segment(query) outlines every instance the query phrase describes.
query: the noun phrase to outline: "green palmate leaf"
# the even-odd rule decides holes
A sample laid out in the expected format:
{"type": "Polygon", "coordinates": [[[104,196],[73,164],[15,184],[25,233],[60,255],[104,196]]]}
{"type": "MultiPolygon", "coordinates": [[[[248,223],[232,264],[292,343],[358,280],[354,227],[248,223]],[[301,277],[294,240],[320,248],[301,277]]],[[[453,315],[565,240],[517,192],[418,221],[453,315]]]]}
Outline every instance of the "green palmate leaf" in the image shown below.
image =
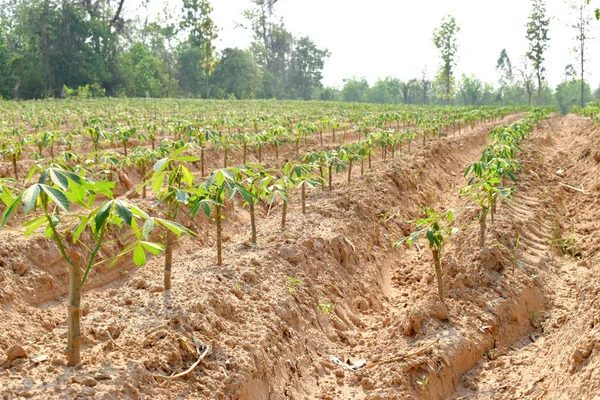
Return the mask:
{"type": "Polygon", "coordinates": [[[189,195],[185,191],[178,189],[176,193],[176,200],[181,203],[186,204],[188,203],[189,199],[189,195]]]}
{"type": "MultiPolygon", "coordinates": [[[[54,183],[62,189],[66,191],[68,189],[69,183],[68,178],[55,169],[53,168],[46,170],[52,182],[54,183]]],[[[45,176],[43,175],[46,171],[41,176],[45,176]]]]}
{"type": "Polygon", "coordinates": [[[189,187],[193,186],[194,180],[194,175],[190,172],[188,168],[183,167],[182,170],[183,176],[183,180],[186,184],[189,187]]]}
{"type": "Polygon", "coordinates": [[[47,185],[40,184],[41,189],[47,194],[49,198],[57,204],[61,209],[67,213],[70,213],[69,201],[65,193],[58,189],[47,185]]]}
{"type": "Polygon", "coordinates": [[[49,223],[48,225],[46,225],[45,233],[45,237],[48,239],[51,239],[53,237],[54,233],[49,223]]]}
{"type": "Polygon", "coordinates": [[[139,267],[143,266],[146,262],[146,256],[143,245],[139,242],[134,249],[133,254],[133,260],[135,264],[139,267]]]}
{"type": "Polygon", "coordinates": [[[41,191],[40,184],[35,184],[24,191],[22,195],[23,213],[27,213],[34,209],[38,198],[41,191]]]}
{"type": "Polygon", "coordinates": [[[203,211],[207,217],[211,217],[210,216],[211,211],[210,206],[208,202],[205,201],[201,203],[202,205],[203,211]]]}
{"type": "Polygon", "coordinates": [[[164,183],[165,177],[165,173],[161,173],[155,176],[154,175],[151,186],[154,193],[158,194],[160,191],[164,183]]]}
{"type": "Polygon", "coordinates": [[[113,203],[112,201],[109,201],[100,206],[95,213],[95,224],[96,230],[100,230],[104,223],[107,219],[110,214],[113,203]]]}
{"type": "Polygon", "coordinates": [[[139,242],[144,248],[147,251],[155,255],[159,255],[163,250],[164,252],[164,246],[160,244],[151,242],[143,241],[139,242]]]}
{"type": "Polygon", "coordinates": [[[156,218],[156,221],[177,235],[182,235],[180,234],[184,233],[192,235],[195,235],[195,233],[189,229],[182,225],[176,222],[158,218],[156,218]]]}
{"type": "Polygon", "coordinates": [[[123,256],[131,251],[136,247],[138,243],[136,242],[134,242],[130,244],[124,249],[116,256],[113,258],[109,266],[109,268],[112,268],[117,261],[123,257],[123,256]]]}
{"type": "Polygon", "coordinates": [[[188,162],[194,162],[199,161],[199,158],[194,156],[180,156],[173,159],[177,161],[188,162]]]}
{"type": "Polygon", "coordinates": [[[128,204],[120,200],[116,200],[115,203],[115,211],[118,216],[128,225],[132,226],[132,212],[131,210],[128,206],[128,204]]]}
{"type": "Polygon", "coordinates": [[[154,218],[148,218],[144,223],[142,229],[143,237],[147,240],[149,237],[152,230],[154,226],[154,218]]]}
{"type": "Polygon", "coordinates": [[[165,167],[166,167],[169,160],[168,156],[157,161],[153,167],[153,170],[157,173],[158,173],[162,172],[165,167]]]}
{"type": "Polygon", "coordinates": [[[1,222],[0,228],[4,226],[21,203],[22,201],[22,194],[18,196],[17,196],[10,205],[6,209],[2,219],[2,224],[1,222]]]}
{"type": "Polygon", "coordinates": [[[79,239],[81,235],[92,219],[94,217],[97,210],[96,210],[84,218],[81,219],[81,221],[75,230],[73,234],[73,243],[76,243],[79,239]]]}
{"type": "Polygon", "coordinates": [[[426,232],[426,235],[430,245],[430,247],[434,247],[437,243],[435,235],[432,229],[428,229],[426,232]]]}
{"type": "Polygon", "coordinates": [[[23,235],[27,236],[31,235],[33,232],[44,224],[48,222],[47,216],[43,216],[39,217],[29,221],[23,224],[23,228],[26,228],[23,235]]]}

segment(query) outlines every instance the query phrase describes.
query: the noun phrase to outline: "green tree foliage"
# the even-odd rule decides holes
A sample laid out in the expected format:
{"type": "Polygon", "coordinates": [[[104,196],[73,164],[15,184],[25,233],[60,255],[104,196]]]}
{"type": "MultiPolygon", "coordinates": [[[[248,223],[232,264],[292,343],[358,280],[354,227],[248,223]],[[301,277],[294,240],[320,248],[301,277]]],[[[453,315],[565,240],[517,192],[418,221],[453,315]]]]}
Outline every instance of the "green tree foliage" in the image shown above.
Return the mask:
{"type": "Polygon", "coordinates": [[[12,64],[12,57],[11,53],[6,45],[4,37],[4,33],[1,25],[0,27],[0,98],[10,98],[12,89],[16,82],[16,78],[13,76],[12,71],[11,62],[12,64]]]}
{"type": "Polygon", "coordinates": [[[577,52],[580,65],[580,100],[579,104],[582,108],[585,107],[586,94],[585,73],[585,67],[587,44],[591,38],[590,33],[593,27],[591,8],[589,5],[589,0],[573,0],[569,5],[572,12],[572,18],[574,21],[572,27],[575,32],[575,39],[577,43],[576,52],[577,52]]]}
{"type": "Polygon", "coordinates": [[[542,104],[542,96],[544,75],[546,70],[542,63],[545,61],[544,54],[548,47],[548,43],[549,39],[548,34],[550,20],[547,13],[545,0],[532,0],[532,9],[527,26],[527,30],[526,37],[529,43],[529,48],[526,54],[527,58],[531,61],[537,78],[537,90],[538,88],[537,101],[538,106],[542,104]]]}
{"type": "Polygon", "coordinates": [[[343,101],[352,102],[363,102],[367,101],[367,97],[369,85],[365,78],[353,78],[344,80],[344,85],[341,91],[341,97],[343,101]]]}
{"type": "Polygon", "coordinates": [[[331,54],[328,50],[318,48],[316,44],[308,37],[303,37],[295,41],[289,68],[288,77],[288,93],[290,97],[300,99],[309,100],[313,98],[315,89],[322,87],[321,83],[323,70],[325,61],[331,54]]]}
{"type": "Polygon", "coordinates": [[[453,96],[454,88],[454,84],[453,69],[456,63],[456,54],[458,50],[457,35],[460,30],[460,26],[452,15],[443,18],[440,26],[433,31],[433,41],[436,47],[439,51],[442,64],[438,72],[437,81],[442,89],[437,95],[448,104],[453,96]]]}
{"type": "Polygon", "coordinates": [[[232,96],[239,99],[257,98],[261,84],[261,73],[255,59],[249,51],[235,48],[227,48],[222,51],[220,61],[216,66],[215,70],[212,76],[212,89],[213,97],[220,98],[231,98],[232,96]]]}
{"type": "Polygon", "coordinates": [[[487,104],[492,104],[494,101],[494,89],[490,84],[482,82],[473,75],[467,76],[463,74],[460,80],[458,87],[457,99],[456,100],[457,104],[476,106],[487,104]]]}
{"type": "Polygon", "coordinates": [[[500,98],[502,99],[506,97],[507,93],[514,84],[514,78],[512,62],[511,61],[505,48],[504,50],[503,48],[497,61],[496,68],[500,76],[499,80],[500,92],[500,98]]]}
{"type": "MultiPolygon", "coordinates": [[[[573,66],[568,64],[565,70],[565,75],[563,80],[557,87],[555,93],[555,104],[564,115],[569,112],[573,106],[580,104],[581,98],[581,80],[577,79],[577,75],[573,66]]],[[[591,92],[590,86],[584,80],[584,103],[594,101],[594,98],[591,92]]]]}
{"type": "Polygon", "coordinates": [[[308,37],[296,38],[287,30],[283,22],[275,18],[274,7],[278,0],[252,0],[253,8],[246,10],[244,14],[255,39],[250,49],[262,70],[262,89],[259,97],[272,98],[293,98],[312,99],[314,90],[321,87],[322,72],[326,58],[331,54],[325,49],[319,49],[315,43],[308,37]]]}

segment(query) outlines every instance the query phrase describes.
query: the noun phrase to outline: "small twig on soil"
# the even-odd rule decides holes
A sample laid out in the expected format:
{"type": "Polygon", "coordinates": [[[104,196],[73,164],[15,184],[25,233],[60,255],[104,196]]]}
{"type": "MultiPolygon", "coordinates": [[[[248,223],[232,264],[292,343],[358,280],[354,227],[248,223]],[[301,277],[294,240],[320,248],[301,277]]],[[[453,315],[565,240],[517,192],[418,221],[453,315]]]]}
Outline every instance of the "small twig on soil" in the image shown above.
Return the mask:
{"type": "Polygon", "coordinates": [[[204,359],[211,351],[211,347],[207,346],[203,353],[200,356],[196,362],[189,368],[185,371],[176,375],[168,376],[153,374],[153,377],[157,378],[161,378],[170,381],[179,378],[188,374],[196,368],[204,359]]]}
{"type": "Polygon", "coordinates": [[[418,243],[415,243],[417,250],[418,248],[419,255],[419,259],[423,258],[422,257],[422,253],[420,247],[418,243]]]}
{"type": "Polygon", "coordinates": [[[415,351],[416,352],[409,353],[390,359],[382,361],[377,362],[366,366],[365,368],[372,368],[379,365],[402,361],[410,357],[418,355],[422,353],[426,350],[431,347],[435,344],[439,342],[439,339],[435,340],[419,350],[415,351]]]}
{"type": "Polygon", "coordinates": [[[562,185],[573,190],[580,192],[584,194],[587,194],[584,191],[583,186],[583,184],[581,189],[565,184],[561,182],[558,182],[562,185]]]}
{"type": "Polygon", "coordinates": [[[105,330],[111,343],[117,348],[123,350],[127,350],[117,344],[114,340],[112,336],[108,330],[105,330]]]}

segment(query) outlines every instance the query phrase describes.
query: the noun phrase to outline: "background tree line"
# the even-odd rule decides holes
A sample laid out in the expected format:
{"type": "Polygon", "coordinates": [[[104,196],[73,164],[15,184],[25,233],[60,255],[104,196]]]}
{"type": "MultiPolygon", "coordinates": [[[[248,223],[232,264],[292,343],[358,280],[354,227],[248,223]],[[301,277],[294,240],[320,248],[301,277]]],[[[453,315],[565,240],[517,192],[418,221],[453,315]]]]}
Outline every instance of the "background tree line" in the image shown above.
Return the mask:
{"type": "Polygon", "coordinates": [[[363,78],[346,79],[341,88],[322,86],[322,72],[330,51],[320,48],[310,37],[295,37],[277,17],[275,11],[278,0],[251,0],[251,9],[245,10],[243,27],[251,32],[253,39],[249,49],[227,48],[217,53],[214,44],[218,37],[218,29],[211,18],[212,8],[209,0],[181,0],[178,12],[165,11],[153,22],[132,17],[124,11],[129,0],[0,0],[0,98],[21,98],[115,96],[144,97],[261,98],[329,100],[382,103],[479,105],[497,104],[516,105],[532,104],[555,105],[565,112],[573,105],[600,99],[600,87],[593,95],[585,78],[585,51],[595,13],[586,0],[569,0],[573,15],[574,38],[578,44],[575,62],[566,66],[563,81],[555,88],[550,88],[545,78],[544,55],[549,43],[548,31],[549,23],[544,0],[531,0],[532,9],[526,28],[529,50],[515,63],[503,49],[497,61],[498,83],[483,82],[474,75],[455,76],[460,25],[452,16],[445,17],[433,32],[432,41],[440,55],[440,67],[432,79],[425,68],[416,78],[405,80],[389,77],[378,80],[371,85],[363,78]]]}
{"type": "Polygon", "coordinates": [[[166,12],[156,21],[151,22],[123,14],[125,0],[0,0],[0,97],[36,98],[65,96],[64,87],[80,90],[85,95],[172,97],[255,98],[312,99],[315,91],[321,87],[322,70],[329,53],[308,37],[294,37],[274,15],[275,0],[253,0],[251,9],[245,12],[247,25],[255,38],[249,49],[227,48],[217,54],[214,44],[219,32],[211,17],[212,8],[208,0],[181,0],[181,13],[175,17],[166,12]]]}

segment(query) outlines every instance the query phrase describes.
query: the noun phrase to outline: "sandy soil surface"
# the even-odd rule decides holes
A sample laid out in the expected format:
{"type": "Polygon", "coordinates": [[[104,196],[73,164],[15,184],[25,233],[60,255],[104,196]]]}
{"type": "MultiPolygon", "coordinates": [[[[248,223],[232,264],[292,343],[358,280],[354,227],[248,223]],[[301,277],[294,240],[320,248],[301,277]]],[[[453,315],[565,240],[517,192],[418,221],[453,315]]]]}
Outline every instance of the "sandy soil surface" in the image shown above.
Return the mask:
{"type": "MultiPolygon", "coordinates": [[[[140,270],[123,262],[112,269],[98,268],[92,275],[84,293],[82,366],[67,368],[63,351],[66,341],[66,272],[57,250],[43,238],[28,238],[9,230],[0,231],[0,350],[9,357],[0,370],[0,398],[81,399],[415,399],[470,398],[493,399],[550,398],[594,399],[600,392],[600,167],[600,130],[585,118],[554,116],[540,124],[525,142],[515,198],[500,203],[496,220],[489,228],[486,252],[478,248],[477,210],[458,196],[466,166],[480,157],[492,124],[418,145],[393,161],[376,159],[371,170],[360,176],[360,168],[354,167],[352,186],[346,183],[346,173],[335,177],[333,191],[310,191],[308,213],[302,214],[298,200],[288,209],[288,228],[280,230],[281,204],[259,210],[257,248],[249,246],[249,215],[239,204],[229,204],[224,230],[226,241],[223,268],[215,268],[214,227],[207,219],[181,220],[199,231],[200,238],[183,238],[175,249],[170,314],[163,313],[162,259],[156,257],[140,270]],[[438,300],[431,255],[426,248],[393,248],[391,244],[411,231],[405,221],[419,217],[421,204],[461,211],[454,224],[462,229],[449,239],[443,258],[446,304],[438,300]],[[170,381],[163,377],[187,371],[209,345],[211,350],[198,366],[184,376],[170,381]],[[355,371],[334,363],[332,355],[343,363],[365,360],[367,364],[355,371]]],[[[137,180],[133,172],[120,181],[137,180]]]]}

